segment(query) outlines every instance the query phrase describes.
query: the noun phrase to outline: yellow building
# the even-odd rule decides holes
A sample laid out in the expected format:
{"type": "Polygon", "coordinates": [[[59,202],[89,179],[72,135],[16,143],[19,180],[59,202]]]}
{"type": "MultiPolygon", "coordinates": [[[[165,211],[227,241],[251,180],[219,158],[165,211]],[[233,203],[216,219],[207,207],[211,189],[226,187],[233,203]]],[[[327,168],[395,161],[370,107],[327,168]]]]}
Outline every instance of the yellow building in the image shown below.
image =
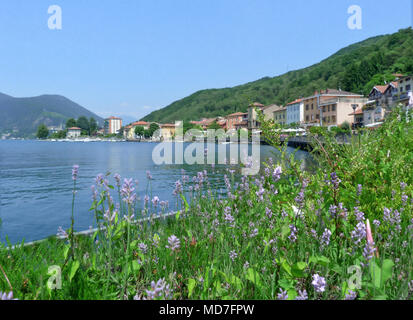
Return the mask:
{"type": "Polygon", "coordinates": [[[162,124],[161,123],[160,128],[161,139],[166,140],[171,140],[175,135],[175,124],[162,124]]]}
{"type": "Polygon", "coordinates": [[[275,124],[284,125],[286,124],[287,116],[287,108],[285,107],[280,106],[274,111],[273,112],[273,116],[274,122],[275,124]]]}

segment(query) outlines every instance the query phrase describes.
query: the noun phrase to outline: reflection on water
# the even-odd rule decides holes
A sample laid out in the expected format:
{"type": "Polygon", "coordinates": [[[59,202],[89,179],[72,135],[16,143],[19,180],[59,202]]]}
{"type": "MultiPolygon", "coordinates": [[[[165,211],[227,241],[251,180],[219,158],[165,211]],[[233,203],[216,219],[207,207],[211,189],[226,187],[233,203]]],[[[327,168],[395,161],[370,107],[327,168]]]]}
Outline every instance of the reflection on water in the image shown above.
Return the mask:
{"type": "MultiPolygon", "coordinates": [[[[210,184],[218,190],[224,187],[223,175],[229,167],[239,173],[240,165],[205,165],[171,164],[156,166],[152,160],[152,152],[156,144],[148,143],[118,143],[102,142],[88,143],[78,142],[74,143],[27,141],[0,141],[0,216],[2,223],[0,230],[0,240],[5,241],[7,235],[12,243],[23,240],[30,241],[37,240],[55,234],[58,227],[68,228],[70,224],[72,188],[71,169],[74,163],[80,166],[75,208],[75,230],[88,229],[93,223],[93,218],[89,210],[91,203],[91,187],[97,174],[109,172],[118,173],[123,177],[129,177],[139,181],[138,194],[142,202],[145,195],[147,186],[146,171],[150,171],[153,177],[151,188],[152,197],[156,195],[162,200],[168,200],[172,211],[174,182],[182,177],[182,168],[190,178],[203,170],[208,170],[210,184]]],[[[260,151],[261,162],[270,157],[276,159],[275,149],[269,146],[261,146],[260,151]]],[[[296,160],[303,160],[303,167],[310,168],[313,164],[307,152],[297,151],[296,160]]],[[[216,148],[216,159],[218,156],[218,145],[207,145],[206,149],[216,148]]],[[[226,159],[230,159],[230,145],[226,145],[226,159]]],[[[189,144],[183,144],[184,150],[189,144]]],[[[295,152],[292,148],[288,152],[295,152]]]]}

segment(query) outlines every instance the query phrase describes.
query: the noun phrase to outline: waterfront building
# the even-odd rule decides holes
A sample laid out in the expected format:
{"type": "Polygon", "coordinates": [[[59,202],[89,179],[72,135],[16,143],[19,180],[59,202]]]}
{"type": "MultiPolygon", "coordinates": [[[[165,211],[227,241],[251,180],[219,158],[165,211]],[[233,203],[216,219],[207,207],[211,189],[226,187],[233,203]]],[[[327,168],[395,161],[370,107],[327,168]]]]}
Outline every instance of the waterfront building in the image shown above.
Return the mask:
{"type": "Polygon", "coordinates": [[[325,89],[327,90],[316,91],[313,96],[309,97],[303,98],[304,110],[304,126],[308,127],[311,126],[334,126],[342,124],[345,120],[351,123],[348,115],[352,112],[351,101],[355,104],[363,103],[359,99],[363,99],[363,95],[334,89],[325,89]]]}
{"type": "Polygon", "coordinates": [[[67,129],[67,136],[66,134],[67,138],[68,138],[72,139],[77,138],[81,136],[81,128],[77,127],[72,127],[67,129]]]}
{"type": "Polygon", "coordinates": [[[287,112],[287,108],[282,106],[280,106],[274,110],[273,113],[273,119],[275,124],[278,124],[283,126],[286,124],[287,112]]]}
{"type": "Polygon", "coordinates": [[[160,138],[164,140],[172,140],[172,139],[175,135],[175,124],[161,124],[160,127],[160,138]]]}
{"type": "Polygon", "coordinates": [[[226,128],[227,130],[236,129],[247,128],[248,126],[248,113],[237,112],[229,115],[226,118],[226,128]]]}
{"type": "Polygon", "coordinates": [[[111,134],[118,134],[120,130],[122,127],[122,120],[123,119],[112,116],[104,120],[104,130],[106,135],[111,134]]]}
{"type": "MultiPolygon", "coordinates": [[[[378,85],[374,86],[368,96],[368,100],[363,108],[363,115],[364,113],[363,122],[363,126],[369,125],[380,122],[384,120],[386,110],[390,104],[391,94],[389,98],[390,89],[388,84],[386,85],[378,85]]],[[[398,87],[394,83],[392,87],[391,85],[391,90],[393,90],[393,87],[398,87]]]]}
{"type": "Polygon", "coordinates": [[[304,123],[304,103],[302,99],[298,99],[292,102],[291,102],[286,105],[286,123],[287,125],[294,124],[300,124],[304,123]]]}
{"type": "Polygon", "coordinates": [[[137,138],[135,132],[135,128],[140,126],[143,127],[144,130],[148,130],[150,126],[150,123],[143,121],[136,121],[124,127],[123,135],[125,139],[129,140],[133,140],[137,138]]]}
{"type": "Polygon", "coordinates": [[[252,130],[260,128],[260,122],[258,121],[258,117],[257,110],[259,110],[263,113],[265,121],[266,120],[273,120],[274,114],[273,114],[280,106],[275,104],[267,106],[265,106],[259,103],[254,103],[248,107],[248,130],[252,130]]]}
{"type": "Polygon", "coordinates": [[[368,100],[365,98],[360,98],[356,97],[352,98],[343,96],[325,100],[322,101],[319,106],[321,110],[322,118],[321,117],[323,126],[331,127],[332,126],[339,126],[346,122],[351,125],[356,121],[354,115],[349,115],[356,110],[363,107],[368,100]]]}

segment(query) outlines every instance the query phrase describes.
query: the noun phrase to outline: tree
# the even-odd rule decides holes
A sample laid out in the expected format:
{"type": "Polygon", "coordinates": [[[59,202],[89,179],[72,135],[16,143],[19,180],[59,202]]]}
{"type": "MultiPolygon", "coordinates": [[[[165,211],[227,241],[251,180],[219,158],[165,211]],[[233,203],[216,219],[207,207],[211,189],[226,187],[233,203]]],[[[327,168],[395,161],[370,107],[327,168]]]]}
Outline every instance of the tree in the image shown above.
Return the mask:
{"type": "Polygon", "coordinates": [[[217,130],[222,128],[221,127],[216,121],[215,121],[209,125],[208,128],[209,129],[217,130]]]}
{"type": "Polygon", "coordinates": [[[83,116],[82,116],[78,118],[77,123],[77,127],[78,127],[82,129],[82,134],[84,135],[89,133],[89,122],[87,118],[83,116]]]}
{"type": "Polygon", "coordinates": [[[158,124],[156,123],[151,123],[149,127],[150,136],[152,137],[155,131],[159,130],[160,128],[158,124]]]}
{"type": "Polygon", "coordinates": [[[97,131],[97,126],[98,128],[96,120],[92,117],[89,120],[89,135],[92,135],[96,133],[97,131]]]}
{"type": "Polygon", "coordinates": [[[42,124],[38,127],[37,131],[37,135],[36,133],[37,138],[42,139],[46,139],[48,137],[49,133],[49,131],[47,127],[45,126],[47,125],[42,124]]]}
{"type": "Polygon", "coordinates": [[[66,123],[66,127],[67,129],[72,127],[76,127],[77,125],[76,120],[72,118],[68,119],[66,123]]]}
{"type": "Polygon", "coordinates": [[[143,126],[139,126],[135,127],[135,131],[134,129],[135,135],[142,137],[143,135],[144,137],[145,130],[143,126]]]}

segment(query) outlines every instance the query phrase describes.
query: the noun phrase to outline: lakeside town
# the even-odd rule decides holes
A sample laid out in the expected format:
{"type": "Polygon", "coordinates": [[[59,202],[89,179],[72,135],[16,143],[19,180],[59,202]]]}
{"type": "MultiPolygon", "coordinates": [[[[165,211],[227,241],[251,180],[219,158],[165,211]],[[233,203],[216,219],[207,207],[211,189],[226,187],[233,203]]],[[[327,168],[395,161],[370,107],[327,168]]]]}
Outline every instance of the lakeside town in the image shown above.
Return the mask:
{"type": "MultiPolygon", "coordinates": [[[[238,112],[227,115],[190,121],[186,126],[187,130],[192,128],[202,130],[212,129],[235,130],[246,129],[250,131],[260,129],[261,125],[258,119],[257,110],[261,111],[266,121],[271,120],[277,125],[288,132],[303,132],[313,127],[324,127],[330,130],[334,128],[354,129],[361,128],[375,128],[381,125],[394,106],[401,104],[407,107],[413,105],[412,96],[413,77],[400,74],[393,74],[395,80],[389,83],[375,85],[367,97],[356,93],[344,91],[340,89],[327,89],[314,92],[312,96],[299,98],[283,106],[275,104],[266,105],[256,102],[250,105],[247,112],[238,112]]],[[[176,135],[176,124],[138,121],[124,125],[121,118],[112,116],[104,120],[104,126],[93,131],[73,125],[66,128],[48,127],[48,135],[44,136],[57,141],[100,141],[104,140],[113,141],[157,141],[170,140],[176,135]],[[153,135],[157,131],[159,135],[153,135]]],[[[70,119],[70,124],[76,124],[75,119],[70,119]]]]}

